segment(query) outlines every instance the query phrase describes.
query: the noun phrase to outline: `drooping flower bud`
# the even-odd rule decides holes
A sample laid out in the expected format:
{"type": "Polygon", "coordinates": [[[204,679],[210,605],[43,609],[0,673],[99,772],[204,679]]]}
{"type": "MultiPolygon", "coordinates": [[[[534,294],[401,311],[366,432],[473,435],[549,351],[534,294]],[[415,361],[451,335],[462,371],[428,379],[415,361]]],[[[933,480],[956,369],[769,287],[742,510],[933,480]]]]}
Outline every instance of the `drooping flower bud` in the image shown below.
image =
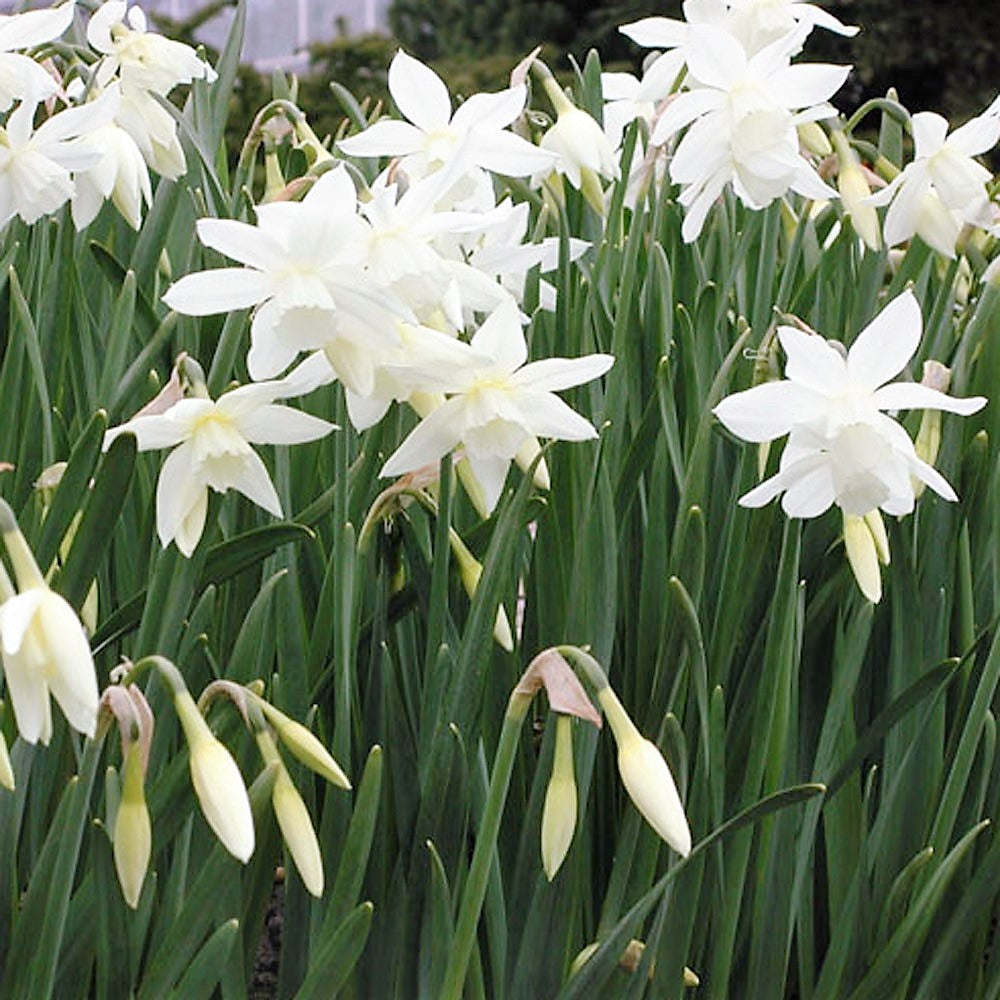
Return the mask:
{"type": "MultiPolygon", "coordinates": [[[[482,564],[475,558],[454,529],[449,529],[449,539],[464,589],[471,600],[475,595],[483,570],[482,564]]],[[[504,606],[499,604],[493,630],[494,639],[505,651],[510,652],[514,649],[513,636],[504,606]]]]}
{"type": "Polygon", "coordinates": [[[850,145],[842,131],[837,130],[832,134],[839,164],[837,184],[845,212],[850,218],[855,231],[869,248],[876,251],[882,248],[881,228],[876,208],[867,200],[871,194],[871,190],[862,170],[859,158],[850,145]]]}
{"type": "Polygon", "coordinates": [[[346,790],[350,790],[351,782],[334,758],[329,753],[318,738],[305,726],[284,714],[274,706],[260,698],[256,698],[255,702],[268,722],[274,729],[279,739],[302,764],[331,783],[346,790]]]}
{"type": "Polygon", "coordinates": [[[174,704],[189,746],[190,758],[190,771],[195,792],[206,820],[224,847],[235,857],[245,863],[252,855],[255,843],[253,822],[247,790],[237,764],[228,750],[213,734],[188,691],[174,689],[174,704]]]}
{"type": "Polygon", "coordinates": [[[685,858],[691,851],[691,834],[673,776],[661,752],[652,742],[641,735],[615,694],[609,686],[597,692],[597,697],[606,715],[618,746],[618,767],[625,788],[636,807],[661,838],[685,858]]]}
{"type": "Polygon", "coordinates": [[[307,807],[291,779],[269,729],[266,725],[255,729],[255,736],[258,746],[267,765],[275,769],[275,779],[272,791],[272,804],[284,843],[307,890],[315,897],[321,897],[324,886],[324,873],[321,854],[318,842],[307,807]]]}

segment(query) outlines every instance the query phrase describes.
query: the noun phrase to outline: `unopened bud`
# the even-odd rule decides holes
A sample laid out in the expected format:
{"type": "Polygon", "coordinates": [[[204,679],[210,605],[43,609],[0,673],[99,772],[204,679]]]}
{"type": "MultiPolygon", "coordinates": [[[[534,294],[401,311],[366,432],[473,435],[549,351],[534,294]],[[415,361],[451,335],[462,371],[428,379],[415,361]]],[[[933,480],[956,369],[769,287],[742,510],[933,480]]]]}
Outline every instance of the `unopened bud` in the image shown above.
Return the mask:
{"type": "Polygon", "coordinates": [[[575,781],[572,740],[572,716],[560,714],[557,718],[553,767],[544,802],[541,830],[541,852],[544,872],[550,882],[555,877],[567,854],[575,831],[577,816],[577,790],[575,781]]]}
{"type": "Polygon", "coordinates": [[[814,121],[802,122],[796,127],[800,144],[808,151],[819,157],[825,157],[832,154],[833,148],[825,131],[814,121]]]}
{"type": "Polygon", "coordinates": [[[691,851],[690,831],[673,776],[661,752],[652,742],[641,735],[610,687],[606,687],[597,693],[597,697],[606,715],[618,745],[618,765],[621,778],[627,792],[638,810],[661,838],[685,858],[691,851]]]}
{"type": "MultiPolygon", "coordinates": [[[[940,449],[941,439],[941,410],[925,409],[922,413],[920,426],[914,445],[917,456],[927,464],[934,465],[940,449]]],[[[921,384],[946,394],[951,380],[951,370],[946,366],[934,360],[924,362],[921,384]]],[[[922,480],[912,477],[915,497],[919,498],[926,487],[922,480]]]]}
{"type": "Polygon", "coordinates": [[[247,790],[237,764],[227,749],[213,734],[188,691],[182,690],[174,693],[174,704],[188,743],[190,755],[190,770],[193,786],[205,819],[224,847],[235,857],[245,863],[253,853],[255,839],[252,816],[247,790]]]}
{"type": "Polygon", "coordinates": [[[351,782],[339,765],[322,743],[307,727],[286,715],[269,703],[259,698],[257,703],[266,719],[274,729],[278,737],[295,758],[311,770],[333,784],[347,790],[351,788],[351,782]]]}
{"type": "Polygon", "coordinates": [[[868,201],[871,194],[871,190],[862,170],[859,159],[842,131],[837,130],[833,134],[833,140],[837,155],[838,165],[837,184],[845,212],[850,218],[855,231],[869,248],[876,251],[882,247],[881,227],[875,206],[868,201]]]}
{"type": "Polygon", "coordinates": [[[132,742],[126,751],[122,771],[122,790],[113,830],[113,850],[116,869],[123,896],[129,907],[135,909],[138,904],[151,855],[151,823],[144,793],[143,749],[138,742],[132,742]]]}
{"type": "Polygon", "coordinates": [[[878,546],[865,517],[844,513],[843,518],[844,541],[849,564],[862,593],[871,603],[879,603],[882,591],[878,546]]]}
{"type": "MultiPolygon", "coordinates": [[[[454,529],[449,529],[449,539],[464,589],[471,600],[476,592],[483,570],[482,564],[475,558],[454,529]]],[[[505,609],[501,603],[498,608],[493,630],[494,640],[508,653],[514,649],[513,636],[505,609]]]]}
{"type": "Polygon", "coordinates": [[[15,791],[15,777],[9,755],[6,740],[1,731],[0,733],[0,786],[10,791],[15,791]]]}

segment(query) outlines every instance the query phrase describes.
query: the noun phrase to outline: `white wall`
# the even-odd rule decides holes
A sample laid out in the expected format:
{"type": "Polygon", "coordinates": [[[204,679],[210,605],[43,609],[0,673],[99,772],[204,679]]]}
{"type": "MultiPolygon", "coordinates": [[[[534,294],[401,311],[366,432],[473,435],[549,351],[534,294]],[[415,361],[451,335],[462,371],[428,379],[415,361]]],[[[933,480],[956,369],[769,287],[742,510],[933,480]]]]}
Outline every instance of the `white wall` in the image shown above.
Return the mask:
{"type": "MultiPolygon", "coordinates": [[[[248,0],[248,12],[244,59],[268,67],[293,65],[302,60],[295,55],[310,43],[327,40],[337,35],[337,18],[342,18],[348,34],[357,34],[374,31],[387,31],[390,0],[248,0]]],[[[205,5],[203,0],[142,0],[138,5],[148,11],[161,11],[172,18],[182,19],[205,5]]],[[[206,42],[217,45],[223,40],[232,18],[232,11],[226,10],[206,26],[202,34],[206,42]]],[[[49,5],[44,2],[19,3],[14,0],[0,0],[0,10],[49,5]]]]}

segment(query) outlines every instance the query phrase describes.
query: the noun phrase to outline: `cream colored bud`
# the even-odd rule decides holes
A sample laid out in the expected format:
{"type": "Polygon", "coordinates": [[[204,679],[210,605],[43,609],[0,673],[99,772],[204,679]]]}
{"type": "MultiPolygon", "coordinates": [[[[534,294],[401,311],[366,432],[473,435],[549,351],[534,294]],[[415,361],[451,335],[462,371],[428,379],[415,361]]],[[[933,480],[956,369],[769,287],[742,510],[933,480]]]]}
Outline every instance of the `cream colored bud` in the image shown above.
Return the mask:
{"type": "Polygon", "coordinates": [[[347,776],[319,739],[304,725],[292,719],[266,701],[259,699],[257,703],[265,717],[274,729],[278,737],[295,758],[311,770],[333,784],[349,791],[352,785],[347,776]]]}
{"type": "Polygon", "coordinates": [[[825,131],[814,120],[797,125],[797,130],[799,141],[806,150],[821,158],[831,155],[833,151],[830,141],[825,131]]]}
{"type": "Polygon", "coordinates": [[[862,594],[872,603],[879,603],[882,594],[881,575],[878,547],[865,517],[845,513],[843,517],[844,543],[849,563],[862,594]]]}
{"type": "Polygon", "coordinates": [[[871,533],[879,562],[883,565],[890,565],[889,542],[881,512],[877,508],[864,515],[866,525],[871,533]]]}
{"type": "Polygon", "coordinates": [[[541,851],[543,867],[549,882],[555,877],[567,854],[574,835],[577,818],[577,788],[575,784],[572,738],[572,717],[561,713],[557,718],[553,766],[544,801],[541,826],[541,851]]]}
{"type": "MultiPolygon", "coordinates": [[[[464,589],[471,600],[474,596],[483,570],[482,564],[475,558],[454,529],[449,529],[449,539],[464,589]]],[[[494,639],[505,651],[510,652],[514,649],[514,642],[509,620],[501,602],[498,608],[493,631],[494,639]]]]}
{"type": "Polygon", "coordinates": [[[871,190],[856,160],[842,164],[837,179],[837,184],[845,212],[850,218],[855,231],[868,247],[876,251],[881,249],[882,243],[881,227],[876,208],[865,200],[871,195],[871,190]]]}
{"type": "Polygon", "coordinates": [[[191,779],[201,808],[206,820],[224,847],[235,857],[245,863],[253,853],[255,840],[252,816],[247,790],[237,764],[227,749],[212,733],[187,690],[175,691],[174,704],[189,746],[191,779]]]}
{"type": "Polygon", "coordinates": [[[9,755],[6,740],[0,731],[0,786],[10,791],[14,791],[16,786],[15,777],[9,755]]]}
{"type": "MultiPolygon", "coordinates": [[[[921,420],[914,446],[917,456],[927,464],[934,465],[940,449],[941,439],[941,411],[934,409],[926,409],[922,412],[921,420]]],[[[951,370],[946,366],[934,360],[929,360],[924,363],[921,384],[945,394],[948,390],[951,379],[951,370]]],[[[919,499],[925,488],[924,482],[916,477],[911,477],[915,497],[919,499]]]]}
{"type": "Polygon", "coordinates": [[[636,807],[656,833],[685,858],[692,848],[690,831],[673,776],[660,750],[650,741],[641,735],[609,686],[598,692],[597,697],[606,715],[618,745],[618,767],[625,788],[636,807]]]}
{"type": "Polygon", "coordinates": [[[838,162],[837,184],[845,213],[850,217],[855,231],[868,247],[876,251],[882,248],[881,228],[876,208],[867,201],[872,193],[861,166],[860,160],[842,131],[836,129],[832,135],[838,162]]]}
{"type": "Polygon", "coordinates": [[[983,273],[982,280],[984,284],[988,284],[995,288],[1000,288],[1000,255],[992,260],[983,273]]]}
{"type": "Polygon", "coordinates": [[[140,743],[132,743],[126,752],[122,773],[122,793],[115,819],[113,833],[113,850],[116,870],[124,899],[131,909],[137,908],[151,855],[151,823],[144,793],[143,752],[140,743]]]}
{"type": "Polygon", "coordinates": [[[272,803],[284,842],[306,889],[315,897],[321,897],[324,887],[324,870],[318,841],[306,806],[283,764],[279,763],[272,794],[272,803]]]}
{"type": "MultiPolygon", "coordinates": [[[[521,446],[513,458],[521,470],[526,471],[539,453],[541,449],[540,443],[537,437],[532,437],[521,446]]],[[[551,485],[550,478],[546,462],[543,456],[535,467],[533,478],[534,485],[543,490],[549,490],[551,485]]]]}

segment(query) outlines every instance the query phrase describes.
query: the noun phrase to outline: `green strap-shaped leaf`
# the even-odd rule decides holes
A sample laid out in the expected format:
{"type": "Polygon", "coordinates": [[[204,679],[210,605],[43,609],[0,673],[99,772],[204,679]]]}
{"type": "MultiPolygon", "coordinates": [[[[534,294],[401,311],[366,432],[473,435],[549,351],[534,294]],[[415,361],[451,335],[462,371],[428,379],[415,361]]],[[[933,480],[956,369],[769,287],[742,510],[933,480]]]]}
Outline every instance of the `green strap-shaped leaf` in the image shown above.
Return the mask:
{"type": "Polygon", "coordinates": [[[75,514],[85,506],[88,485],[99,460],[104,434],[108,425],[107,414],[99,409],[86,426],[75,444],[33,547],[39,564],[45,570],[52,562],[75,514]]]}
{"type": "Polygon", "coordinates": [[[317,948],[307,976],[296,994],[296,1000],[334,1000],[352,972],[368,939],[374,907],[370,900],[361,904],[343,921],[334,934],[317,948]]]}

